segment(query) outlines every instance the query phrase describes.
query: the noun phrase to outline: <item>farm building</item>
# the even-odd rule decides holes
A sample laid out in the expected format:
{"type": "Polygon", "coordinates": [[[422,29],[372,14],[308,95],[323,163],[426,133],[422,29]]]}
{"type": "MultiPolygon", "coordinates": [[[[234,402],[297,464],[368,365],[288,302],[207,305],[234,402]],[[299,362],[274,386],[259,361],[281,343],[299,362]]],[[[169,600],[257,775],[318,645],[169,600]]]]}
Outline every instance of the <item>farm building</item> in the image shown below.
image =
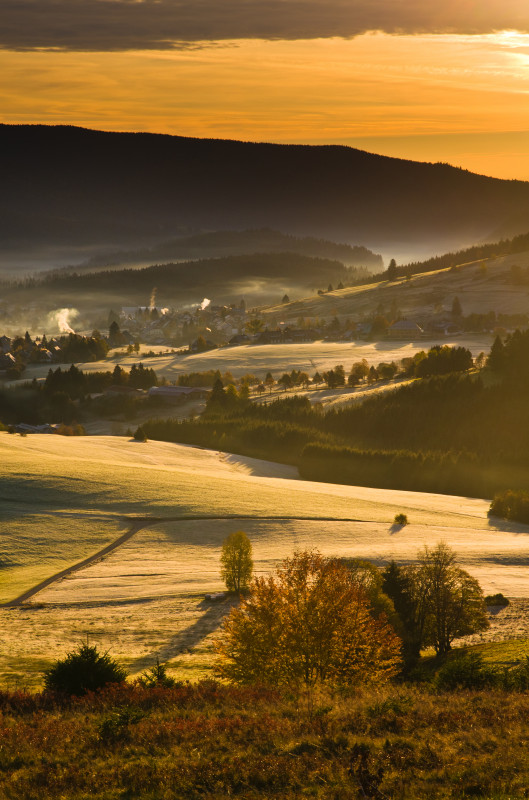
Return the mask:
{"type": "Polygon", "coordinates": [[[413,321],[403,319],[389,326],[386,336],[390,339],[401,339],[407,341],[412,341],[424,337],[424,332],[423,328],[413,321]]]}

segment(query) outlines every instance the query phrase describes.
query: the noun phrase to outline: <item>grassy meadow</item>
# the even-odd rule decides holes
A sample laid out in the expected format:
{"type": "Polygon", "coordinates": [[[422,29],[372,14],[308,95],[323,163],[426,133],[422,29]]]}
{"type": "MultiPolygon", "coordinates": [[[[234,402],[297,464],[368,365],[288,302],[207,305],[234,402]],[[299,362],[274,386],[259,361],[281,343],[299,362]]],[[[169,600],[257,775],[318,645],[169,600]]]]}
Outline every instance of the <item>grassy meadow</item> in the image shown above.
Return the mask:
{"type": "MultiPolygon", "coordinates": [[[[212,641],[230,601],[212,604],[204,600],[204,593],[222,589],[219,571],[219,555],[223,539],[234,530],[244,529],[253,543],[256,574],[266,574],[296,549],[316,548],[326,555],[365,557],[381,564],[392,558],[403,563],[414,559],[419,548],[444,540],[459,553],[461,564],[480,580],[485,591],[521,598],[529,596],[526,573],[529,557],[529,527],[488,519],[486,500],[297,481],[294,468],[208,450],[160,442],[139,443],[118,437],[15,436],[1,433],[0,446],[3,493],[1,599],[5,603],[45,579],[91,555],[135,525],[137,532],[112,553],[46,587],[18,607],[0,609],[2,644],[0,655],[0,683],[38,687],[43,666],[75,647],[85,635],[107,649],[135,675],[159,659],[169,663],[174,674],[195,678],[210,673],[212,641]],[[403,528],[393,524],[394,516],[406,512],[410,524],[403,528]]],[[[517,610],[509,628],[519,640],[529,636],[517,610]]]]}

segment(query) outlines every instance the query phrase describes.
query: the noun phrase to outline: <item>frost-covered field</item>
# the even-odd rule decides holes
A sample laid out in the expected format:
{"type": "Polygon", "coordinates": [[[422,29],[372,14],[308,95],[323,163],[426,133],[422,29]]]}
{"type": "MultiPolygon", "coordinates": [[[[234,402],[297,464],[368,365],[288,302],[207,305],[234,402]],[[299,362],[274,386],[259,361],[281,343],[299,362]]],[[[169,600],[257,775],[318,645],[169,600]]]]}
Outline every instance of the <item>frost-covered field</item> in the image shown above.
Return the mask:
{"type": "MultiPolygon", "coordinates": [[[[113,370],[117,363],[126,368],[140,361],[171,381],[176,380],[181,373],[218,369],[222,372],[229,371],[236,377],[251,373],[263,378],[269,370],[277,378],[286,371],[294,369],[305,371],[311,376],[316,371],[328,370],[341,363],[348,372],[353,362],[365,358],[370,365],[409,357],[440,342],[438,338],[411,342],[392,341],[343,343],[318,341],[310,343],[275,345],[245,345],[237,347],[224,347],[201,354],[190,354],[166,353],[163,347],[142,347],[143,352],[151,350],[160,354],[150,358],[143,354],[128,357],[125,352],[113,351],[106,360],[77,365],[87,371],[113,370]]],[[[468,347],[474,356],[490,350],[492,338],[489,334],[466,336],[443,340],[442,344],[468,347]]],[[[45,377],[49,369],[46,365],[28,366],[23,380],[45,377]]]]}
{"type": "Polygon", "coordinates": [[[222,541],[233,530],[244,529],[253,542],[256,571],[263,575],[297,548],[315,547],[327,555],[368,557],[381,564],[392,558],[402,562],[413,560],[419,548],[444,540],[459,553],[461,564],[478,578],[487,592],[501,591],[510,596],[529,597],[529,527],[488,520],[485,500],[304,482],[296,479],[295,469],[196,448],[157,442],[137,443],[115,437],[71,438],[47,436],[18,437],[0,434],[0,470],[3,488],[1,556],[13,564],[0,572],[3,583],[2,599],[9,600],[39,581],[93,553],[118,536],[137,518],[160,518],[158,523],[141,529],[107,557],[47,587],[20,607],[0,609],[2,644],[0,651],[0,680],[22,680],[37,685],[42,666],[75,646],[86,635],[126,663],[133,674],[156,660],[168,660],[178,672],[195,675],[209,668],[211,641],[227,606],[204,601],[204,593],[221,588],[219,558],[222,541]],[[392,525],[397,512],[407,513],[410,524],[403,529],[392,525]],[[225,519],[235,514],[245,519],[225,519]]]}

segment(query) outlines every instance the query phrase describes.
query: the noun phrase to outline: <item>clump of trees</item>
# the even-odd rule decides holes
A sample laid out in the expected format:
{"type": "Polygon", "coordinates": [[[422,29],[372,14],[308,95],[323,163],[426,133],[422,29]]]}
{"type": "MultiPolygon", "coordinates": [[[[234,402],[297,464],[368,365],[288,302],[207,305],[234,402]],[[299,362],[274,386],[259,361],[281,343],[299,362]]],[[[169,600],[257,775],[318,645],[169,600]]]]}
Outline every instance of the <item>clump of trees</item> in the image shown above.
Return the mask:
{"type": "Polygon", "coordinates": [[[428,377],[434,375],[448,374],[454,372],[463,372],[469,370],[473,365],[472,353],[467,348],[436,345],[430,349],[426,355],[421,352],[422,358],[417,359],[414,374],[418,377],[428,377]]]}
{"type": "Polygon", "coordinates": [[[371,615],[367,595],[348,568],[337,560],[325,558],[316,552],[298,552],[284,562],[275,575],[253,580],[250,592],[238,608],[233,609],[224,626],[224,633],[218,644],[217,673],[224,678],[239,683],[261,683],[310,692],[317,684],[346,685],[385,681],[397,673],[400,667],[400,640],[383,614],[376,619],[371,615]]]}
{"type": "Polygon", "coordinates": [[[450,650],[454,639],[486,629],[489,625],[483,593],[477,580],[459,566],[455,552],[443,542],[433,548],[425,547],[418,555],[417,564],[399,566],[392,561],[383,572],[383,589],[392,600],[401,621],[404,650],[408,663],[418,659],[422,647],[433,646],[438,656],[445,656],[450,650]]]}
{"type": "Polygon", "coordinates": [[[529,493],[521,490],[518,491],[508,490],[496,495],[491,503],[488,514],[493,516],[529,524],[529,493]]]}

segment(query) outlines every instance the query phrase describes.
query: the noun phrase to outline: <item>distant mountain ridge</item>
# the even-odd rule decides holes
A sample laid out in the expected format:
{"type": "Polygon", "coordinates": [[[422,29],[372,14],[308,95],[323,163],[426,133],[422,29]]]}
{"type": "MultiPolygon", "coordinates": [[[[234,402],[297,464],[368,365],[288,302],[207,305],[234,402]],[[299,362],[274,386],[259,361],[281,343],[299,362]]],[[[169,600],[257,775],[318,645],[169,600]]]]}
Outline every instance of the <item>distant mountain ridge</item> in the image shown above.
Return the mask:
{"type": "Polygon", "coordinates": [[[68,126],[0,125],[0,171],[3,189],[0,199],[0,236],[5,246],[43,242],[88,244],[119,242],[159,241],[182,231],[237,229],[271,227],[292,235],[310,235],[372,246],[373,241],[458,237],[476,241],[504,231],[507,236],[529,229],[529,183],[488,178],[442,164],[429,164],[384,157],[342,146],[281,145],[192,138],[144,133],[109,133],[68,126]]]}
{"type": "Polygon", "coordinates": [[[129,251],[119,250],[94,256],[80,266],[84,270],[102,267],[139,264],[147,266],[168,261],[244,255],[252,255],[256,253],[283,253],[288,252],[328,259],[336,259],[348,266],[363,266],[373,270],[383,270],[383,258],[362,246],[353,246],[310,237],[296,237],[278,232],[268,228],[243,231],[218,231],[179,237],[147,248],[139,248],[129,251]]]}

